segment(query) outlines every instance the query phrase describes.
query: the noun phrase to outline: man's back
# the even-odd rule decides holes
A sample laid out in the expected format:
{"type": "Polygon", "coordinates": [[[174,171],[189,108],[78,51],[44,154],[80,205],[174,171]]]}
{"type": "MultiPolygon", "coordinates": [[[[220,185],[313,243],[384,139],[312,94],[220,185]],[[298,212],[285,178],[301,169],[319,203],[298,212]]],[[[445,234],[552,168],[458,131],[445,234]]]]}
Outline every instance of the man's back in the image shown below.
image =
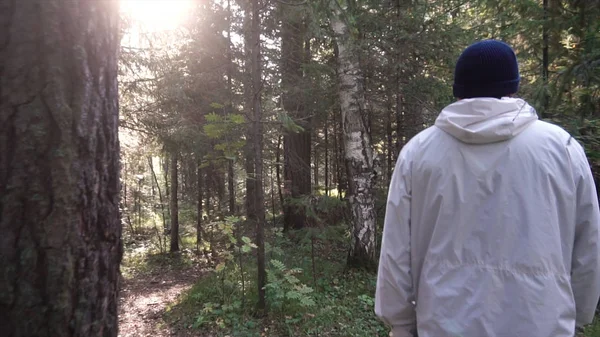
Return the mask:
{"type": "Polygon", "coordinates": [[[479,98],[456,102],[443,111],[434,126],[417,135],[402,150],[390,188],[378,287],[378,314],[392,325],[411,325],[407,315],[411,307],[393,310],[393,298],[385,295],[387,274],[406,290],[405,299],[416,302],[416,325],[420,337],[457,336],[573,336],[576,322],[589,322],[600,290],[598,258],[598,206],[588,164],[581,146],[559,127],[539,121],[532,108],[520,99],[479,98]],[[394,263],[406,259],[405,254],[409,256],[408,277],[398,276],[403,270],[394,263]],[[395,228],[408,218],[408,229],[395,228]],[[391,238],[397,239],[396,244],[385,244],[391,238]],[[399,317],[398,323],[393,323],[394,316],[399,317]],[[392,313],[387,320],[385,312],[392,313]]]}

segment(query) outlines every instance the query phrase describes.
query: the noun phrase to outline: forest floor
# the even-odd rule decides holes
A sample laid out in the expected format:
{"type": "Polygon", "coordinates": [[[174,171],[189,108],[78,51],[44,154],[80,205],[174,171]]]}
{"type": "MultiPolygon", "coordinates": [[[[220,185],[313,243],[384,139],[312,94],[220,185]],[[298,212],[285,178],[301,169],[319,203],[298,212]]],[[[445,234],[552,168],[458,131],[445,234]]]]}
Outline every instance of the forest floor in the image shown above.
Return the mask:
{"type": "MultiPolygon", "coordinates": [[[[282,237],[278,240],[268,240],[272,246],[280,248],[279,259],[270,260],[284,272],[278,277],[270,278],[270,294],[287,293],[286,298],[300,286],[311,285],[314,289],[311,293],[283,300],[271,297],[271,313],[259,319],[247,305],[244,310],[244,302],[252,303],[256,301],[255,287],[251,282],[256,276],[252,268],[246,271],[246,293],[239,291],[239,274],[234,263],[233,269],[210,266],[205,258],[194,253],[190,248],[194,246],[190,241],[179,254],[157,253],[149,239],[140,238],[127,242],[121,270],[122,274],[119,320],[119,337],[216,337],[303,336],[340,337],[387,336],[387,331],[373,314],[375,274],[348,270],[344,266],[345,238],[338,232],[323,237],[314,248],[317,252],[315,259],[310,259],[311,246],[282,237]],[[312,304],[308,306],[302,306],[304,295],[312,304]],[[298,274],[285,266],[305,271],[298,274]],[[285,284],[291,275],[296,275],[290,284],[285,284]]],[[[600,337],[600,321],[595,321],[580,337],[600,337]]]]}
{"type": "Polygon", "coordinates": [[[132,248],[127,246],[122,268],[123,275],[121,287],[119,314],[119,337],[155,337],[174,336],[179,337],[198,336],[197,332],[193,333],[182,324],[175,322],[165,322],[164,317],[166,310],[200,278],[205,272],[202,267],[203,263],[196,263],[190,259],[191,255],[186,252],[176,255],[148,255],[146,242],[137,242],[132,248]]]}

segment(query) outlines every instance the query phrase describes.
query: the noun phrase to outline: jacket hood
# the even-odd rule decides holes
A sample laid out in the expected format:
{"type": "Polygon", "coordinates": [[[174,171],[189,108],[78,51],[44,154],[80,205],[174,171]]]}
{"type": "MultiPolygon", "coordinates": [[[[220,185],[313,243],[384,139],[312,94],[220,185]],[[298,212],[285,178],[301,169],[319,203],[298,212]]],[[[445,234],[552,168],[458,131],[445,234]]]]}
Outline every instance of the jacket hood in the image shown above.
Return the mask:
{"type": "Polygon", "coordinates": [[[505,97],[501,99],[491,98],[476,98],[460,100],[444,108],[436,120],[434,125],[465,143],[478,144],[485,144],[507,140],[514,137],[523,131],[532,123],[538,119],[535,109],[522,99],[505,97]]]}

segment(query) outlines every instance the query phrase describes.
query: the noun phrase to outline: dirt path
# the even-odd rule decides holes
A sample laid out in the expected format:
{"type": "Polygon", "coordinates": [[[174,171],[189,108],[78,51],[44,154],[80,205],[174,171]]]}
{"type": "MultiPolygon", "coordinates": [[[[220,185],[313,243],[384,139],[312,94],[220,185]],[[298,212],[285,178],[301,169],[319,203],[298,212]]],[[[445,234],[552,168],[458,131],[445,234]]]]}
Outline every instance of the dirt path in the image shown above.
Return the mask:
{"type": "Polygon", "coordinates": [[[198,279],[203,272],[197,267],[189,267],[184,269],[166,270],[154,270],[150,273],[137,275],[130,279],[123,279],[120,297],[119,328],[119,337],[145,337],[150,336],[154,337],[173,336],[182,337],[193,336],[190,331],[180,326],[166,327],[163,317],[166,307],[176,300],[178,296],[190,288],[198,279]]]}

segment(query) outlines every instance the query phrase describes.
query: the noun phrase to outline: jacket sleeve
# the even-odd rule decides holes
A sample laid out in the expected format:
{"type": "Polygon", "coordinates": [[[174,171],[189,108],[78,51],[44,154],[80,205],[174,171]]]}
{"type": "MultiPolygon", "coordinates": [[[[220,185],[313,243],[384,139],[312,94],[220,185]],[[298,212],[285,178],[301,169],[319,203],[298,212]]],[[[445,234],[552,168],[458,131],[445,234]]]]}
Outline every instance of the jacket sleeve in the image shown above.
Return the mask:
{"type": "Polygon", "coordinates": [[[411,337],[416,336],[416,319],[415,308],[413,304],[414,299],[411,273],[410,242],[411,183],[410,178],[410,164],[406,159],[406,145],[396,165],[389,188],[384,225],[382,243],[378,271],[375,301],[375,313],[382,321],[392,328],[392,337],[411,337]]]}
{"type": "Polygon", "coordinates": [[[571,284],[574,294],[576,309],[576,326],[581,327],[592,322],[600,294],[600,214],[596,189],[592,174],[584,152],[581,146],[576,143],[576,149],[571,151],[573,168],[576,186],[576,223],[571,272],[571,284]]]}

